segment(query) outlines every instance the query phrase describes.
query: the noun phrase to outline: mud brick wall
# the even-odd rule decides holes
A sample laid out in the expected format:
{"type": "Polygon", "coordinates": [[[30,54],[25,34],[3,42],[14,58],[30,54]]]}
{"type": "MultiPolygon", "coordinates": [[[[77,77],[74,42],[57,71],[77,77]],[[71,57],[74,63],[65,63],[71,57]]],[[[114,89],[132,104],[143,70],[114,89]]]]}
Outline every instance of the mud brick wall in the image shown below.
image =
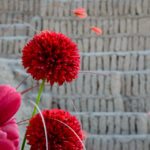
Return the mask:
{"type": "MultiPolygon", "coordinates": [[[[9,83],[15,87],[21,80],[27,76],[21,64],[21,52],[24,45],[36,34],[43,30],[52,30],[63,33],[70,37],[73,41],[77,43],[81,56],[81,69],[78,78],[71,83],[67,83],[59,87],[56,83],[53,87],[45,86],[41,102],[41,109],[48,108],[53,108],[60,107],[69,111],[80,119],[84,130],[88,131],[88,137],[86,141],[86,150],[150,150],[150,120],[147,114],[150,110],[150,0],[0,0],[0,84],[9,83]],[[82,7],[87,10],[88,17],[84,19],[77,18],[71,10],[82,7]],[[88,27],[95,26],[101,28],[104,33],[101,35],[97,35],[88,27]]],[[[18,121],[28,118],[33,109],[26,101],[26,99],[36,100],[38,89],[34,89],[23,97],[23,104],[17,116],[18,121]]],[[[31,77],[22,84],[21,90],[31,87],[40,82],[34,81],[31,77]]],[[[20,131],[22,135],[26,127],[20,127],[20,131]]]]}

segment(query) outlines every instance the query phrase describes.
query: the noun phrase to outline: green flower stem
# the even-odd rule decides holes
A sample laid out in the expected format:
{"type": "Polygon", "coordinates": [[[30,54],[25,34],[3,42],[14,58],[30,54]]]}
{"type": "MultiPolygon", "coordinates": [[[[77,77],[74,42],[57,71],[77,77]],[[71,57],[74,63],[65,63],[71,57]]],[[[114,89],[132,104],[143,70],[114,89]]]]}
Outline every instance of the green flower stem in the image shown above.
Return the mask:
{"type": "MultiPolygon", "coordinates": [[[[36,104],[39,105],[40,100],[42,92],[46,79],[45,78],[42,82],[42,83],[40,87],[37,99],[36,104]]],[[[24,150],[25,145],[26,141],[26,135],[24,135],[24,137],[22,145],[21,150],[24,150]]],[[[37,109],[35,106],[33,113],[32,112],[32,117],[31,118],[35,116],[37,109]]],[[[29,124],[28,123],[28,125],[29,125],[29,124]]]]}

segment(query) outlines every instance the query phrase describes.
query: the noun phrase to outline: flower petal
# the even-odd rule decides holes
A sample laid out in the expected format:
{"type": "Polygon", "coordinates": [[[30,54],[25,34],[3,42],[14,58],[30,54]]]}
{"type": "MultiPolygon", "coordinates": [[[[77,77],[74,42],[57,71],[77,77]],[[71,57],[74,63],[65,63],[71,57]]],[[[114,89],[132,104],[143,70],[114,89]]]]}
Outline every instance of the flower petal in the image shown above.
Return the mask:
{"type": "Polygon", "coordinates": [[[48,30],[44,30],[39,33],[41,34],[48,32],[46,31],[48,30]]]}
{"type": "Polygon", "coordinates": [[[0,88],[0,117],[1,115],[0,120],[0,125],[4,123],[10,119],[18,110],[21,104],[21,94],[18,92],[12,87],[8,85],[1,85],[0,88]]]}
{"type": "Polygon", "coordinates": [[[87,11],[83,8],[76,8],[78,9],[74,9],[73,12],[75,13],[82,14],[86,12],[87,11]]]}
{"type": "Polygon", "coordinates": [[[82,133],[84,137],[84,139],[88,137],[88,133],[84,130],[82,130],[82,133]]]}
{"type": "Polygon", "coordinates": [[[94,27],[90,27],[94,32],[98,34],[102,34],[102,30],[100,28],[94,27]]]}
{"type": "Polygon", "coordinates": [[[79,13],[75,13],[75,15],[79,18],[86,18],[87,16],[87,14],[85,13],[81,14],[79,13]]]}
{"type": "Polygon", "coordinates": [[[15,150],[19,150],[19,132],[18,127],[16,123],[16,120],[13,116],[13,118],[6,122],[1,126],[0,127],[0,128],[3,133],[3,136],[5,133],[6,137],[6,138],[4,136],[0,139],[6,139],[7,139],[7,143],[8,141],[11,146],[12,144],[14,148],[15,146],[15,150]]]}
{"type": "Polygon", "coordinates": [[[10,140],[7,139],[7,134],[1,130],[0,131],[0,148],[3,150],[15,150],[15,148],[13,144],[10,140]]]}

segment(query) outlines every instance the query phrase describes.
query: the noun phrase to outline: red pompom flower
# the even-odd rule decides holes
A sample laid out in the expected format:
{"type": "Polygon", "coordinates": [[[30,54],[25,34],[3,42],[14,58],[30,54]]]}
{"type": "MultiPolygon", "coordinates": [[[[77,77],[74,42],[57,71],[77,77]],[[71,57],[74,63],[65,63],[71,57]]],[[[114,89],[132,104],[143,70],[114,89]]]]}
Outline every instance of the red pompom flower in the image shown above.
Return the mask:
{"type": "Polygon", "coordinates": [[[70,40],[67,36],[61,33],[56,33],[52,31],[43,31],[39,34],[34,36],[32,40],[30,40],[28,44],[24,46],[22,60],[24,68],[27,68],[27,73],[30,73],[33,77],[34,79],[38,80],[42,79],[42,80],[46,78],[48,83],[49,81],[53,86],[54,82],[56,82],[60,84],[58,85],[62,85],[65,81],[70,82],[77,77],[80,67],[80,56],[77,47],[77,45],[70,40]]]}
{"type": "MultiPolygon", "coordinates": [[[[82,150],[83,148],[82,144],[78,138],[75,134],[76,133],[83,142],[84,138],[82,134],[81,126],[80,126],[79,122],[75,116],[70,116],[72,115],[68,112],[63,110],[58,109],[54,109],[52,110],[43,110],[42,113],[43,117],[44,117],[47,130],[48,138],[48,149],[51,150],[82,150]],[[76,132],[75,133],[67,127],[68,126],[74,130],[76,132]],[[67,126],[63,125],[66,124],[67,126]]],[[[35,150],[39,149],[40,150],[44,150],[46,149],[45,138],[44,130],[42,120],[40,114],[38,114],[32,118],[29,123],[30,124],[27,128],[26,135],[27,141],[28,139],[28,144],[31,145],[31,150],[35,150]]]]}

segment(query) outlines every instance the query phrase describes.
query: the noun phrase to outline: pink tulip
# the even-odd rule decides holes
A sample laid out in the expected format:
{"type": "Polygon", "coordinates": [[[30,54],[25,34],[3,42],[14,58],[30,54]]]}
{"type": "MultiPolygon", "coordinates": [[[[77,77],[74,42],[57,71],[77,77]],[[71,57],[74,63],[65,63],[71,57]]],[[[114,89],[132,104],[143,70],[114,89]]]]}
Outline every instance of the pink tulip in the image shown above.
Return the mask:
{"type": "Polygon", "coordinates": [[[21,94],[15,90],[15,89],[8,85],[4,85],[0,86],[0,149],[9,150],[19,150],[19,134],[18,127],[16,123],[16,119],[13,117],[18,110],[21,104],[21,94]]]}

